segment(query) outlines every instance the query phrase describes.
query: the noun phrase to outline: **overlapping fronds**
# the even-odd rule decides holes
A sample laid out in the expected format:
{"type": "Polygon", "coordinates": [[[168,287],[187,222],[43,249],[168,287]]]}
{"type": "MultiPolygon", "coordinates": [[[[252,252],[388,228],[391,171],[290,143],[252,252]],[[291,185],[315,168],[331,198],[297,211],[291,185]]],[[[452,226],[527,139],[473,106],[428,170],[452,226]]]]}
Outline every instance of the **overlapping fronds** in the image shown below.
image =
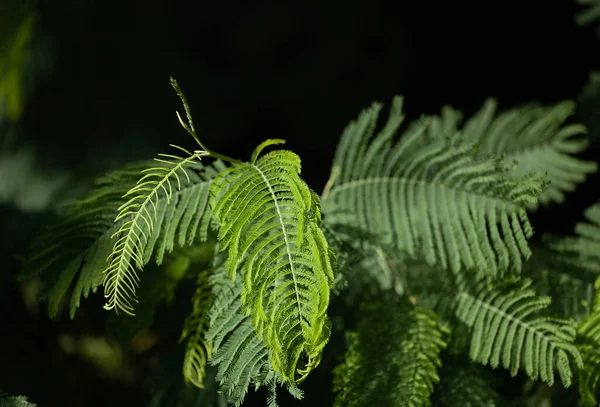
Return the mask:
{"type": "Polygon", "coordinates": [[[549,317],[544,312],[552,300],[548,297],[537,296],[531,288],[531,280],[518,281],[512,277],[498,282],[486,280],[475,283],[462,283],[463,288],[457,297],[456,316],[472,329],[470,356],[472,360],[494,368],[501,366],[509,370],[514,377],[521,368],[534,380],[540,379],[550,385],[554,384],[554,375],[557,370],[564,386],[569,387],[572,381],[571,363],[579,369],[583,364],[581,355],[574,343],[576,332],[575,321],[549,317]]]}
{"type": "Polygon", "coordinates": [[[600,202],[584,210],[584,215],[587,221],[578,223],[575,228],[576,237],[563,238],[551,246],[555,251],[564,255],[563,259],[564,267],[572,272],[587,273],[595,277],[595,296],[591,308],[579,324],[577,332],[580,339],[580,348],[584,358],[585,367],[580,371],[579,386],[581,396],[580,405],[585,406],[597,406],[596,394],[600,377],[600,317],[600,299],[598,295],[600,291],[600,202]]]}
{"type": "Polygon", "coordinates": [[[133,315],[133,305],[138,279],[137,270],[141,270],[154,254],[159,265],[162,261],[164,253],[172,250],[177,237],[179,244],[190,244],[198,234],[201,240],[205,240],[211,219],[208,203],[208,192],[211,178],[215,177],[216,169],[206,166],[201,174],[191,171],[202,154],[197,152],[192,153],[183,150],[188,156],[184,158],[166,153],[156,159],[162,166],[145,169],[144,174],[135,186],[128,191],[124,197],[127,201],[120,206],[115,222],[123,221],[120,227],[111,237],[116,240],[109,257],[104,279],[105,296],[107,300],[105,309],[133,315]]]}
{"type": "Polygon", "coordinates": [[[444,337],[446,332],[434,314],[426,309],[405,304],[381,304],[373,306],[359,322],[358,330],[347,334],[348,345],[344,362],[334,369],[334,390],[336,397],[334,405],[339,407],[366,406],[431,406],[430,395],[439,379],[438,372],[440,365],[440,352],[446,345],[444,337]]]}
{"type": "Polygon", "coordinates": [[[198,275],[197,282],[197,288],[193,298],[193,309],[184,322],[184,326],[180,341],[188,339],[183,367],[183,374],[186,381],[200,388],[204,387],[204,383],[207,362],[211,358],[212,352],[212,343],[204,338],[209,327],[208,312],[212,299],[211,287],[209,283],[210,270],[204,270],[198,275]]]}
{"type": "MultiPolygon", "coordinates": [[[[274,398],[275,390],[274,386],[283,380],[278,380],[279,376],[273,369],[269,361],[269,351],[263,341],[259,339],[253,327],[251,318],[243,313],[242,308],[241,296],[243,288],[243,280],[238,278],[234,282],[229,278],[227,269],[223,266],[216,269],[210,278],[214,299],[209,311],[209,329],[205,339],[212,344],[214,353],[209,363],[219,366],[216,379],[219,383],[221,393],[227,396],[229,402],[237,406],[241,405],[250,385],[267,387],[274,398]]],[[[292,395],[301,398],[301,392],[296,388],[289,388],[292,395]]]]}
{"type": "MultiPolygon", "coordinates": [[[[597,163],[585,161],[572,156],[585,150],[588,144],[587,139],[582,136],[586,131],[585,126],[578,124],[564,125],[565,120],[571,116],[575,109],[575,104],[569,100],[548,107],[531,104],[522,106],[497,114],[497,102],[493,99],[488,99],[480,110],[462,126],[461,132],[466,141],[478,144],[478,155],[505,155],[508,162],[514,161],[518,164],[514,170],[515,174],[523,175],[529,173],[543,174],[547,172],[550,184],[539,197],[539,203],[544,205],[554,202],[560,203],[564,201],[565,192],[573,191],[578,183],[583,182],[587,175],[597,170],[597,163]]],[[[430,134],[433,138],[447,135],[459,126],[462,114],[449,107],[444,107],[441,116],[432,119],[430,134]]],[[[536,208],[536,203],[532,202],[529,208],[536,208]]]]}
{"type": "Polygon", "coordinates": [[[293,384],[302,380],[319,363],[322,350],[329,337],[329,322],[326,314],[333,277],[333,253],[329,248],[320,227],[320,211],[318,197],[306,185],[300,177],[300,160],[297,155],[285,150],[272,151],[258,158],[263,148],[271,144],[279,144],[281,140],[267,140],[255,150],[249,163],[235,165],[220,173],[211,186],[211,206],[214,217],[218,222],[221,250],[228,250],[228,259],[226,265],[232,278],[240,271],[244,284],[241,296],[245,314],[251,313],[254,328],[271,353],[271,365],[287,382],[293,384]]]}
{"type": "MultiPolygon", "coordinates": [[[[71,318],[79,306],[82,296],[86,297],[103,283],[104,276],[103,271],[108,267],[107,258],[113,253],[114,241],[111,237],[122,229],[124,224],[135,216],[130,214],[114,222],[125,200],[123,196],[137,185],[141,172],[155,165],[154,161],[143,161],[109,173],[98,180],[93,189],[81,199],[63,208],[58,221],[39,236],[32,246],[26,269],[20,278],[39,276],[48,283],[47,297],[51,317],[56,315],[59,305],[76,279],[71,296],[71,318]]],[[[206,236],[210,218],[210,209],[208,203],[210,182],[224,165],[218,160],[213,166],[205,166],[198,162],[189,165],[185,170],[187,175],[179,191],[173,193],[170,209],[166,210],[167,197],[159,194],[156,225],[144,252],[144,265],[155,255],[158,263],[162,262],[164,254],[176,245],[189,245],[197,238],[206,236]]]]}
{"type": "Polygon", "coordinates": [[[37,237],[32,246],[25,270],[19,277],[23,279],[40,276],[49,286],[45,295],[49,301],[49,311],[51,318],[58,314],[59,305],[76,278],[76,282],[71,296],[70,311],[72,319],[83,295],[85,298],[102,283],[102,272],[106,266],[106,260],[112,249],[111,235],[121,226],[113,222],[122,201],[122,195],[135,184],[142,169],[148,167],[148,162],[141,162],[128,165],[122,169],[110,172],[96,181],[94,188],[81,199],[62,208],[57,221],[37,237]]]}
{"type": "Polygon", "coordinates": [[[443,366],[440,373],[441,380],[434,393],[432,399],[435,400],[434,405],[442,407],[494,407],[498,405],[499,398],[497,393],[492,387],[483,372],[475,366],[464,367],[451,360],[443,360],[443,366]]]}
{"type": "Polygon", "coordinates": [[[381,236],[383,242],[417,257],[422,257],[430,264],[457,271],[466,268],[475,268],[484,274],[499,276],[508,271],[520,271],[522,259],[531,256],[527,241],[533,232],[522,204],[535,201],[543,186],[542,178],[534,176],[516,177],[496,158],[477,158],[471,145],[461,142],[462,137],[436,138],[428,141],[425,134],[430,125],[426,119],[412,125],[397,144],[393,144],[393,137],[402,120],[402,98],[396,97],[388,121],[380,132],[371,140],[381,105],[377,104],[362,112],[357,121],[351,123],[345,130],[336,152],[331,179],[323,195],[323,209],[328,223],[350,224],[381,236]]]}

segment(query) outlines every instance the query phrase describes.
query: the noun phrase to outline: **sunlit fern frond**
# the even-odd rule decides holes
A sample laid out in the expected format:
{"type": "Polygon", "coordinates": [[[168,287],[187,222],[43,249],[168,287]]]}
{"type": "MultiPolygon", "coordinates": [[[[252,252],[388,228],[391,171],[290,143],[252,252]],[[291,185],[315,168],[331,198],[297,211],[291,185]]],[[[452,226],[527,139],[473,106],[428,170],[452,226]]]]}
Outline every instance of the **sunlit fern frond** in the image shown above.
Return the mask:
{"type": "Polygon", "coordinates": [[[572,380],[571,362],[579,369],[583,364],[582,358],[575,344],[576,328],[574,321],[550,317],[545,312],[552,299],[548,297],[537,296],[531,288],[531,280],[519,281],[515,278],[508,278],[501,281],[486,280],[474,283],[465,281],[461,282],[461,291],[457,296],[456,316],[461,321],[472,328],[470,354],[472,360],[495,368],[501,366],[509,370],[512,376],[516,375],[519,369],[523,369],[534,380],[540,379],[551,386],[554,382],[554,375],[557,370],[564,386],[570,387],[572,380]]]}
{"type": "MultiPolygon", "coordinates": [[[[553,202],[560,203],[564,201],[565,193],[575,190],[576,185],[584,181],[587,175],[597,170],[597,163],[579,159],[573,155],[586,150],[588,143],[587,138],[582,136],[586,131],[585,126],[578,124],[563,124],[574,112],[576,104],[568,100],[549,107],[530,104],[497,113],[497,102],[493,99],[488,99],[477,113],[466,121],[461,129],[462,136],[469,142],[478,144],[478,155],[504,155],[508,162],[518,162],[514,173],[520,175],[531,173],[542,174],[548,172],[549,185],[539,197],[539,204],[546,205],[553,202]]],[[[449,107],[445,107],[440,117],[433,117],[429,134],[434,138],[446,135],[459,127],[462,114],[449,107]]],[[[528,207],[535,209],[537,204],[533,201],[528,207]]]]}
{"type": "Polygon", "coordinates": [[[379,406],[417,407],[431,405],[430,397],[435,385],[439,382],[438,371],[441,364],[440,353],[446,346],[445,340],[446,330],[438,321],[436,315],[426,309],[405,304],[385,304],[370,305],[368,313],[359,320],[358,330],[347,334],[348,345],[343,363],[334,368],[334,391],[336,395],[334,406],[339,407],[364,406],[368,405],[379,406]]]}
{"type": "Polygon", "coordinates": [[[184,328],[180,338],[180,342],[188,339],[184,359],[183,370],[183,374],[186,381],[200,388],[204,387],[204,383],[207,362],[211,358],[212,352],[212,346],[211,342],[205,339],[205,335],[208,330],[208,310],[212,300],[212,296],[211,287],[209,283],[210,270],[204,270],[198,275],[197,282],[197,288],[192,300],[193,304],[193,309],[184,322],[184,328]]]}
{"type": "Polygon", "coordinates": [[[397,143],[393,144],[393,138],[402,120],[402,98],[396,97],[388,121],[377,135],[373,136],[381,105],[377,103],[362,112],[357,121],[351,123],[345,130],[336,152],[331,178],[323,195],[323,211],[328,224],[349,224],[380,236],[383,244],[390,245],[415,257],[423,258],[430,264],[455,271],[474,268],[484,275],[502,275],[509,271],[520,271],[522,259],[531,256],[527,241],[533,232],[522,204],[535,201],[544,184],[540,177],[528,176],[517,177],[496,158],[476,158],[473,148],[456,135],[446,138],[427,139],[426,132],[430,123],[426,120],[418,121],[411,126],[397,143]]]}
{"type": "Polygon", "coordinates": [[[320,210],[318,198],[300,178],[300,158],[293,153],[285,150],[272,151],[259,158],[262,149],[271,144],[279,144],[282,140],[267,140],[255,150],[249,163],[235,165],[220,173],[211,187],[211,208],[219,226],[219,239],[222,250],[228,250],[227,269],[233,279],[239,272],[244,283],[241,296],[244,312],[251,315],[255,331],[270,351],[273,368],[290,384],[300,382],[319,363],[322,350],[329,337],[329,322],[326,314],[333,278],[333,253],[329,247],[320,228],[320,210]]]}
{"type": "Polygon", "coordinates": [[[191,178],[190,173],[202,154],[197,152],[193,153],[181,149],[188,157],[163,154],[157,160],[162,165],[145,169],[138,183],[123,196],[127,201],[120,206],[115,222],[124,222],[111,238],[116,239],[109,257],[103,283],[107,300],[105,309],[133,315],[133,305],[138,279],[137,270],[141,270],[155,254],[157,264],[161,263],[165,252],[172,251],[177,236],[180,244],[190,243],[198,233],[201,240],[205,240],[211,219],[207,193],[212,179],[217,171],[213,168],[206,166],[202,175],[191,178]]]}
{"type": "MultiPolygon", "coordinates": [[[[243,288],[243,281],[239,278],[233,281],[229,278],[227,269],[223,265],[215,269],[210,278],[214,299],[209,311],[209,328],[205,339],[213,345],[213,355],[210,361],[212,365],[219,366],[216,379],[219,383],[221,393],[227,396],[230,403],[236,406],[241,405],[250,386],[258,387],[268,387],[270,392],[274,393],[272,386],[284,382],[272,368],[269,359],[269,351],[263,341],[259,339],[252,324],[252,319],[244,314],[242,307],[241,296],[243,288]]],[[[294,397],[301,398],[302,395],[298,388],[288,388],[294,397]]]]}
{"type": "Polygon", "coordinates": [[[480,366],[463,366],[456,363],[457,361],[450,359],[442,359],[443,366],[440,372],[440,382],[435,391],[432,397],[435,406],[446,407],[495,407],[500,404],[498,395],[491,385],[480,366]]]}

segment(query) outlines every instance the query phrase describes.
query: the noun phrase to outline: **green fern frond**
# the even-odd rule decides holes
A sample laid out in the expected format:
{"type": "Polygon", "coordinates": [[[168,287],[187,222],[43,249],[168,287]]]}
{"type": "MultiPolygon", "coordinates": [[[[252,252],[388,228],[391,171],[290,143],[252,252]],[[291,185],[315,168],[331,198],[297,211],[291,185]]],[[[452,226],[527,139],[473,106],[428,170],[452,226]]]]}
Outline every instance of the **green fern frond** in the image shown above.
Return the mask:
{"type": "Polygon", "coordinates": [[[176,194],[185,186],[193,184],[188,169],[202,156],[201,152],[191,153],[183,149],[179,148],[189,156],[184,158],[168,154],[162,154],[156,159],[162,166],[145,169],[141,180],[123,196],[127,201],[120,207],[115,222],[123,221],[122,226],[111,236],[117,240],[109,257],[103,283],[107,300],[104,308],[133,315],[132,303],[135,299],[135,291],[138,284],[137,270],[142,270],[155,251],[157,263],[161,263],[164,253],[172,250],[177,232],[180,243],[191,240],[188,232],[200,224],[200,238],[205,241],[211,214],[206,209],[208,182],[195,184],[189,194],[176,194]],[[196,223],[190,228],[192,222],[196,223]]]}
{"type": "Polygon", "coordinates": [[[468,284],[462,283],[463,288],[457,296],[456,317],[472,329],[470,356],[472,360],[495,368],[501,365],[510,371],[513,377],[522,367],[533,380],[540,379],[551,386],[554,382],[554,372],[557,370],[564,386],[569,387],[572,381],[571,360],[579,369],[583,364],[582,358],[575,344],[576,329],[574,321],[548,317],[543,313],[552,300],[548,297],[537,296],[530,288],[531,280],[519,282],[512,277],[499,282],[485,281],[468,284]]]}
{"type": "Polygon", "coordinates": [[[414,123],[395,146],[392,139],[402,120],[402,98],[396,97],[389,118],[383,129],[371,141],[381,105],[377,104],[362,112],[358,119],[346,128],[337,149],[332,172],[333,178],[323,195],[323,208],[328,224],[350,224],[381,236],[382,241],[415,257],[422,257],[430,264],[455,271],[475,268],[483,274],[502,275],[508,271],[520,271],[522,259],[531,256],[527,241],[533,232],[522,204],[535,201],[543,186],[543,179],[531,176],[514,177],[496,158],[477,159],[471,146],[460,142],[460,137],[442,138],[427,141],[425,133],[430,123],[426,120],[414,123]]]}
{"type": "Polygon", "coordinates": [[[457,361],[443,360],[443,366],[440,373],[441,380],[432,397],[435,401],[434,405],[442,407],[497,407],[499,399],[498,395],[489,382],[482,371],[475,366],[464,367],[455,363],[449,363],[457,361]]]}
{"type": "Polygon", "coordinates": [[[447,332],[432,312],[423,308],[397,304],[378,304],[370,308],[368,314],[360,320],[358,330],[347,334],[348,345],[344,361],[334,369],[334,380],[333,385],[336,396],[334,406],[345,407],[373,405],[374,406],[431,406],[430,395],[439,379],[437,371],[441,364],[440,353],[446,346],[444,338],[447,332]]]}
{"type": "Polygon", "coordinates": [[[148,162],[140,162],[129,165],[122,169],[110,172],[97,180],[93,189],[81,199],[62,208],[59,214],[59,220],[38,236],[32,245],[24,272],[18,277],[22,280],[40,276],[49,286],[44,296],[48,300],[50,317],[54,318],[58,314],[59,306],[75,279],[76,281],[71,297],[70,314],[72,319],[80,303],[82,296],[86,297],[101,285],[103,277],[102,272],[106,266],[106,259],[112,250],[111,236],[121,225],[113,222],[122,201],[121,196],[136,183],[142,169],[147,168],[148,162]]]}
{"type": "Polygon", "coordinates": [[[208,330],[208,320],[207,313],[212,300],[211,288],[209,282],[209,278],[210,270],[205,270],[198,275],[197,282],[197,289],[193,298],[193,311],[186,319],[184,323],[184,328],[180,338],[180,342],[188,338],[184,359],[183,370],[183,374],[186,381],[200,388],[204,387],[206,365],[212,354],[212,346],[211,342],[205,340],[205,335],[208,330]]]}
{"type": "Polygon", "coordinates": [[[220,173],[211,186],[211,208],[220,228],[218,237],[222,250],[228,250],[227,268],[232,278],[241,270],[244,283],[241,298],[245,313],[251,313],[253,324],[259,337],[271,352],[272,367],[290,384],[302,381],[310,371],[318,365],[322,350],[329,338],[329,324],[326,313],[329,301],[330,288],[333,283],[332,253],[320,228],[320,211],[318,199],[300,177],[300,158],[291,152],[282,150],[272,151],[258,158],[263,148],[271,144],[280,144],[282,140],[269,140],[258,147],[253,154],[251,162],[233,166],[220,173]],[[307,362],[299,364],[304,354],[307,362]]]}
{"type": "MultiPolygon", "coordinates": [[[[266,386],[274,394],[273,386],[283,381],[271,366],[269,359],[269,351],[263,341],[259,339],[253,327],[251,318],[243,314],[241,298],[243,287],[242,279],[231,280],[225,267],[217,267],[210,278],[214,299],[209,311],[209,329],[206,335],[206,341],[212,343],[213,353],[210,363],[219,367],[216,378],[219,383],[221,392],[226,395],[230,403],[236,406],[241,406],[250,385],[254,384],[255,388],[266,386]]],[[[300,391],[292,387],[287,387],[291,394],[298,398],[303,397],[300,391]]]]}
{"type": "MultiPolygon", "coordinates": [[[[59,305],[76,280],[71,296],[70,314],[73,319],[82,297],[86,297],[103,283],[104,276],[103,271],[108,267],[107,258],[113,253],[114,241],[110,238],[121,229],[125,222],[131,219],[132,215],[114,222],[124,201],[123,196],[136,185],[142,171],[153,166],[153,160],[127,165],[122,169],[113,171],[98,179],[93,189],[81,199],[62,208],[59,221],[39,236],[32,246],[31,254],[27,260],[26,270],[20,275],[21,280],[40,276],[48,285],[46,296],[49,301],[49,313],[54,318],[58,312],[59,305]]],[[[176,243],[182,246],[191,244],[199,235],[202,240],[206,235],[210,218],[210,209],[208,205],[210,183],[217,173],[226,167],[219,160],[212,166],[205,166],[200,163],[191,164],[185,169],[190,180],[183,185],[180,191],[175,192],[170,210],[166,211],[166,196],[159,196],[158,212],[160,219],[156,223],[161,226],[152,234],[152,245],[148,244],[143,258],[146,264],[155,253],[157,264],[161,262],[165,252],[171,250],[176,243]],[[169,227],[162,227],[172,220],[169,227]]]]}
{"type": "MultiPolygon", "coordinates": [[[[497,102],[493,99],[488,99],[480,110],[462,126],[461,132],[466,141],[477,144],[479,155],[504,155],[507,161],[518,163],[513,173],[520,175],[531,173],[541,174],[548,172],[549,187],[544,190],[539,197],[539,203],[546,205],[553,202],[560,203],[564,201],[565,193],[575,190],[577,184],[583,182],[587,175],[596,171],[598,165],[594,162],[580,160],[572,155],[587,149],[587,138],[579,137],[586,132],[585,126],[578,124],[563,125],[566,119],[574,113],[575,105],[572,101],[565,101],[550,107],[545,107],[532,104],[522,106],[497,114],[497,102]]],[[[446,135],[457,129],[462,117],[461,113],[449,107],[444,107],[441,117],[433,117],[429,135],[435,138],[446,135]]],[[[535,209],[538,204],[530,203],[530,208],[535,209]]]]}

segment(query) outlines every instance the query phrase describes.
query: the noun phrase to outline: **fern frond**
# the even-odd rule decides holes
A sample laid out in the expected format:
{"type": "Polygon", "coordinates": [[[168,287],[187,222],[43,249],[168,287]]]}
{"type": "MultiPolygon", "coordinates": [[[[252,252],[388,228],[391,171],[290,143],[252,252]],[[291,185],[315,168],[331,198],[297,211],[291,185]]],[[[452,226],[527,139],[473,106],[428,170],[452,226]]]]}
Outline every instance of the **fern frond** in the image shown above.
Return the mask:
{"type": "Polygon", "coordinates": [[[200,239],[205,240],[210,219],[206,211],[206,193],[209,183],[198,183],[194,191],[183,196],[176,195],[184,186],[192,183],[187,167],[191,167],[192,163],[202,157],[201,153],[191,153],[181,148],[188,156],[184,158],[168,154],[162,154],[155,160],[163,165],[144,170],[145,175],[123,197],[129,200],[120,206],[115,222],[123,221],[122,225],[112,236],[116,241],[110,254],[103,282],[107,302],[103,308],[133,315],[132,301],[135,301],[135,291],[138,284],[137,270],[141,270],[156,250],[156,262],[160,264],[165,251],[172,250],[176,232],[179,232],[179,242],[186,241],[183,236],[187,235],[192,220],[202,224],[200,239]],[[192,209],[196,205],[201,206],[192,209]]]}
{"type": "Polygon", "coordinates": [[[490,384],[481,370],[476,368],[476,366],[463,367],[454,363],[447,365],[450,361],[443,360],[443,365],[440,375],[441,380],[434,393],[433,398],[436,406],[447,407],[494,407],[498,405],[499,398],[497,393],[490,384]]]}
{"type": "Polygon", "coordinates": [[[184,358],[183,370],[183,374],[186,381],[200,388],[204,387],[206,365],[212,354],[212,346],[211,342],[205,340],[205,335],[208,330],[208,320],[207,313],[212,300],[211,288],[209,282],[209,278],[210,270],[205,270],[198,275],[197,282],[197,289],[193,297],[193,308],[192,312],[186,319],[184,323],[184,328],[180,338],[180,343],[189,337],[184,358]]]}
{"type": "MultiPolygon", "coordinates": [[[[70,314],[72,319],[82,297],[86,297],[103,283],[104,276],[103,272],[108,266],[107,259],[113,251],[114,242],[111,238],[133,215],[114,221],[124,200],[123,196],[136,185],[142,171],[153,166],[153,162],[145,161],[129,165],[99,178],[93,189],[81,199],[62,208],[59,221],[39,236],[32,246],[25,270],[20,276],[21,280],[38,276],[48,283],[49,312],[52,317],[56,316],[60,304],[76,280],[71,296],[70,314]]],[[[219,171],[226,167],[218,160],[212,167],[198,163],[190,164],[185,170],[189,178],[178,192],[174,193],[171,210],[165,211],[167,197],[162,195],[157,198],[160,218],[156,223],[161,225],[152,235],[152,245],[147,245],[144,260],[146,264],[152,255],[156,256],[157,263],[161,262],[165,252],[171,250],[175,244],[183,246],[191,244],[199,235],[202,240],[206,235],[211,215],[208,203],[210,183],[219,171]],[[169,228],[161,227],[172,219],[169,228]]]]}
{"type": "Polygon", "coordinates": [[[514,177],[509,170],[503,167],[500,160],[475,158],[472,146],[460,142],[460,137],[440,138],[428,142],[425,133],[429,125],[426,119],[412,125],[399,142],[394,145],[392,139],[402,120],[402,98],[396,97],[390,115],[385,127],[371,140],[381,105],[377,104],[362,112],[357,121],[350,124],[345,130],[335,155],[333,174],[337,174],[323,198],[323,208],[328,224],[350,224],[381,236],[383,243],[406,252],[414,257],[424,258],[428,264],[455,271],[474,268],[482,273],[500,276],[509,271],[520,271],[522,259],[531,256],[527,241],[533,232],[522,204],[535,201],[543,186],[543,179],[531,176],[514,177]]]}
{"type": "Polygon", "coordinates": [[[258,147],[253,154],[251,162],[233,166],[219,174],[211,187],[211,208],[220,228],[218,237],[222,250],[228,250],[227,268],[232,278],[241,270],[244,283],[241,298],[245,313],[251,313],[255,331],[270,351],[273,368],[290,384],[301,381],[319,363],[322,350],[329,338],[329,323],[326,314],[333,277],[332,255],[320,227],[320,211],[318,199],[299,176],[300,160],[297,155],[285,150],[272,151],[258,158],[262,149],[270,144],[279,144],[281,140],[269,140],[258,147]],[[297,364],[304,354],[308,358],[305,364],[297,364]]]}
{"type": "Polygon", "coordinates": [[[336,395],[334,406],[346,407],[371,405],[376,406],[430,406],[430,396],[435,385],[439,380],[437,369],[441,366],[440,353],[446,346],[444,338],[446,331],[432,312],[422,308],[396,304],[377,304],[370,309],[368,315],[360,320],[358,330],[347,334],[348,346],[343,363],[334,369],[334,391],[336,395]]]}
{"type": "Polygon", "coordinates": [[[121,196],[135,184],[141,170],[147,167],[147,162],[132,163],[122,169],[107,173],[96,181],[93,189],[81,199],[61,208],[58,221],[38,236],[33,243],[23,273],[18,277],[23,280],[40,276],[49,286],[44,296],[48,299],[49,313],[52,318],[56,317],[60,304],[75,280],[75,286],[71,295],[70,313],[72,318],[80,304],[81,296],[86,297],[101,285],[106,260],[112,249],[111,235],[121,226],[113,222],[122,201],[121,196]]]}
{"type": "MultiPolygon", "coordinates": [[[[553,202],[560,203],[564,201],[565,193],[575,190],[577,184],[583,182],[588,174],[597,171],[597,163],[582,160],[572,156],[585,150],[588,144],[587,139],[581,136],[586,132],[585,126],[578,124],[563,125],[566,119],[574,113],[576,103],[565,101],[549,107],[540,106],[533,104],[522,106],[497,114],[497,102],[493,99],[488,99],[480,110],[463,125],[461,132],[466,141],[477,144],[479,156],[504,154],[507,161],[518,163],[513,173],[520,175],[531,173],[542,174],[548,172],[549,186],[539,195],[539,204],[546,205],[553,202]]],[[[446,135],[454,129],[458,128],[462,114],[449,107],[445,107],[440,117],[433,118],[429,134],[435,138],[446,135]]],[[[538,203],[532,202],[528,207],[535,209],[538,203]]]]}
{"type": "MultiPolygon", "coordinates": [[[[214,299],[209,311],[209,329],[206,335],[206,341],[212,343],[213,353],[210,363],[219,367],[216,378],[220,385],[220,390],[228,399],[230,403],[240,407],[251,383],[257,388],[265,386],[270,388],[283,381],[273,369],[269,361],[269,351],[263,341],[259,339],[252,325],[252,319],[243,313],[241,298],[243,287],[242,279],[231,280],[225,267],[217,267],[210,278],[214,299]]],[[[292,387],[287,389],[298,398],[302,396],[301,392],[292,387]]]]}
{"type": "Polygon", "coordinates": [[[569,387],[572,381],[571,360],[578,368],[583,366],[582,358],[575,344],[576,329],[574,321],[548,317],[543,313],[552,300],[548,297],[537,296],[530,288],[531,280],[519,282],[511,277],[503,281],[497,282],[486,280],[470,284],[462,283],[463,288],[457,296],[456,317],[472,329],[470,356],[472,360],[495,368],[500,365],[509,370],[512,376],[516,375],[519,369],[524,367],[525,372],[534,380],[539,378],[550,385],[554,384],[554,371],[558,372],[564,386],[569,387]]]}

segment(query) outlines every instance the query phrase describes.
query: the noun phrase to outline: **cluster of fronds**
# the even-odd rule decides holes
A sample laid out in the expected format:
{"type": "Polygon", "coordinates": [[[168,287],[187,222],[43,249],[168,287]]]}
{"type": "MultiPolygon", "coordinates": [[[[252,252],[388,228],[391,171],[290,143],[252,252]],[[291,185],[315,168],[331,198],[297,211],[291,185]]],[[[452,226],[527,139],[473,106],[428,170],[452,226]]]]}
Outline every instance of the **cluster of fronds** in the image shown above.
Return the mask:
{"type": "MultiPolygon", "coordinates": [[[[529,244],[534,231],[527,213],[542,204],[561,203],[597,166],[575,156],[587,147],[582,125],[564,123],[575,107],[568,101],[550,107],[528,105],[496,114],[496,101],[488,100],[480,111],[461,125],[462,113],[448,107],[438,116],[417,119],[397,138],[403,123],[402,98],[395,98],[387,121],[377,129],[382,104],[374,103],[345,129],[335,155],[331,176],[320,198],[300,178],[300,158],[289,150],[264,150],[283,141],[269,139],[257,147],[247,163],[212,152],[197,137],[186,100],[175,82],[173,84],[184,104],[187,122],[179,121],[201,146],[201,150],[160,157],[158,166],[146,163],[109,174],[88,196],[65,209],[65,220],[41,238],[28,275],[40,275],[48,284],[50,314],[55,316],[72,285],[71,316],[84,297],[103,283],[108,309],[132,315],[142,269],[153,259],[161,266],[167,254],[184,247],[198,247],[211,258],[210,267],[196,270],[186,261],[170,279],[168,293],[188,273],[198,281],[192,309],[184,325],[180,341],[185,342],[183,377],[197,387],[216,388],[232,405],[241,406],[250,386],[268,388],[270,405],[275,405],[275,389],[281,384],[297,399],[303,395],[297,386],[318,366],[336,320],[357,328],[346,333],[347,349],[333,375],[336,406],[387,405],[412,406],[494,406],[500,399],[490,368],[502,368],[514,377],[518,372],[545,386],[569,388],[577,380],[583,405],[593,405],[600,372],[600,306],[597,300],[590,306],[581,305],[580,292],[593,299],[594,281],[600,271],[600,206],[586,212],[590,223],[578,225],[574,239],[545,239],[539,247],[529,244]],[[329,303],[338,295],[348,307],[363,306],[357,316],[340,315],[330,321],[329,303]]],[[[141,286],[140,300],[148,299],[155,290],[141,286]]]]}

